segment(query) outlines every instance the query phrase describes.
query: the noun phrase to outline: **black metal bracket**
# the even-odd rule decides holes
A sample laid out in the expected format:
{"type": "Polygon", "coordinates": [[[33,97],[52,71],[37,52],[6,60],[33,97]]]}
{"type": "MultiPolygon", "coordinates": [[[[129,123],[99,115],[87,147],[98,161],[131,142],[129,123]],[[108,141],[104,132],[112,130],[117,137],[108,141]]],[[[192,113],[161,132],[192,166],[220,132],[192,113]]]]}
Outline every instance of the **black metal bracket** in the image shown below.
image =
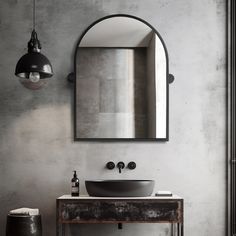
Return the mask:
{"type": "Polygon", "coordinates": [[[40,52],[41,49],[41,45],[39,40],[38,39],[37,34],[35,30],[33,30],[31,34],[31,38],[29,42],[28,43],[28,52],[40,52]]]}
{"type": "Polygon", "coordinates": [[[175,78],[173,74],[169,74],[168,77],[168,83],[170,84],[174,82],[175,78]]]}

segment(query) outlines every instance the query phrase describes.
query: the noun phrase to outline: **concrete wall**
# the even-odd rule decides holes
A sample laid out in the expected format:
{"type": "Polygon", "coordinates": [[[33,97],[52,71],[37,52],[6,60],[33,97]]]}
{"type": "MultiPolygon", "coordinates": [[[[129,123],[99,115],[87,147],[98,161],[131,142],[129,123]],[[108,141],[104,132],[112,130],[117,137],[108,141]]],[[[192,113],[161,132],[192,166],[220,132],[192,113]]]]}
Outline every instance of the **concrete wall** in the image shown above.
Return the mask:
{"type": "MultiPolygon", "coordinates": [[[[117,1],[113,0],[53,0],[49,1],[41,0],[37,2],[37,30],[43,47],[42,51],[49,57],[54,67],[55,75],[43,90],[31,91],[23,87],[14,76],[14,67],[19,57],[26,52],[26,44],[30,36],[32,1],[2,0],[0,4],[0,33],[1,37],[0,50],[0,180],[0,235],[4,235],[6,214],[12,208],[26,206],[40,208],[43,218],[44,236],[55,235],[55,199],[62,194],[69,193],[72,170],[77,169],[81,180],[81,193],[85,194],[84,180],[88,178],[151,178],[156,180],[155,190],[168,189],[184,197],[185,201],[185,235],[198,236],[223,236],[225,228],[225,205],[226,119],[225,35],[225,1],[221,0],[144,0],[117,1]],[[141,17],[158,29],[167,45],[170,58],[170,72],[174,74],[176,79],[170,88],[170,142],[73,142],[73,124],[72,87],[64,78],[72,71],[74,47],[80,35],[87,26],[99,18],[112,13],[126,13],[141,17]],[[126,170],[120,175],[115,171],[109,171],[103,168],[107,160],[122,160],[126,163],[131,160],[138,162],[135,171],[126,170]]],[[[120,232],[115,225],[85,225],[79,228],[80,235],[158,235],[169,235],[169,227],[152,224],[128,224],[120,232]]],[[[78,231],[76,226],[70,231],[78,231]]]]}

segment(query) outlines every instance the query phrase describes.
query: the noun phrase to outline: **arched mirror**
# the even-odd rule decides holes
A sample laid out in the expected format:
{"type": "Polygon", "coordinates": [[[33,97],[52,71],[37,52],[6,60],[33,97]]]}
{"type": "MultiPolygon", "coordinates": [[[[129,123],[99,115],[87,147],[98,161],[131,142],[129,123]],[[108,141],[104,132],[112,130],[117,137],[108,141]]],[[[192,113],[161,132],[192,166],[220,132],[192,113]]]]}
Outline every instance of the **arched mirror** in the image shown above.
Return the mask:
{"type": "Polygon", "coordinates": [[[151,139],[167,141],[168,137],[168,57],[166,48],[162,39],[159,34],[153,27],[143,20],[133,16],[125,15],[112,15],[98,20],[91,25],[87,29],[81,37],[77,46],[75,58],[75,140],[94,139],[132,139],[147,140],[151,139]]]}

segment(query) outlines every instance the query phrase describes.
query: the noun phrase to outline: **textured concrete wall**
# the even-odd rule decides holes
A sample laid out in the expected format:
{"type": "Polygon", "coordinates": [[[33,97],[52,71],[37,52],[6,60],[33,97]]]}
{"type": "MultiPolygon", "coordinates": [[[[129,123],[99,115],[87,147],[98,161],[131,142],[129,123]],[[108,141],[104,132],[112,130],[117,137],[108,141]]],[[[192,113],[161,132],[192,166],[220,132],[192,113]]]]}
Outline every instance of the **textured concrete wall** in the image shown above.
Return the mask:
{"type": "MultiPolygon", "coordinates": [[[[90,0],[52,1],[40,0],[37,5],[37,30],[42,43],[44,53],[49,57],[54,67],[55,75],[43,90],[30,91],[20,85],[14,75],[14,67],[18,59],[26,50],[26,44],[30,36],[31,18],[31,1],[3,0],[0,4],[0,33],[1,37],[0,52],[0,174],[0,235],[4,235],[6,213],[12,208],[24,206],[40,208],[43,218],[44,235],[55,235],[55,199],[62,194],[70,192],[70,181],[73,169],[78,169],[81,182],[81,193],[85,193],[84,180],[88,178],[151,178],[156,180],[155,190],[169,189],[185,198],[185,227],[186,235],[197,236],[224,236],[225,206],[226,113],[225,42],[225,0],[144,0],[117,1],[113,0],[90,0]],[[151,23],[161,34],[167,45],[170,58],[170,72],[175,75],[176,81],[170,86],[170,141],[166,143],[148,142],[73,142],[72,125],[72,88],[64,78],[72,69],[72,61],[75,44],[84,29],[96,19],[112,13],[124,13],[136,15],[151,23]],[[131,160],[137,161],[137,168],[133,171],[125,170],[120,176],[117,171],[104,170],[104,164],[109,160],[122,160],[126,163],[131,160]]],[[[121,232],[113,225],[88,225],[72,228],[71,231],[78,231],[83,235],[169,235],[169,227],[152,224],[128,224],[121,232]]]]}

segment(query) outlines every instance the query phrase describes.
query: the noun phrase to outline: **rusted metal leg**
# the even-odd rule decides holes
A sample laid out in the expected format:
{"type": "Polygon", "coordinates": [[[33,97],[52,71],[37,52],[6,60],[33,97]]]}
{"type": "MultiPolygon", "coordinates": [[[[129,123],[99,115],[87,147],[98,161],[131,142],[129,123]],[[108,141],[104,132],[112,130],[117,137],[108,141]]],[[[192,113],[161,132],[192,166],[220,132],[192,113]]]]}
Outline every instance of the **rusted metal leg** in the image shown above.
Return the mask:
{"type": "Polygon", "coordinates": [[[184,236],[184,225],[185,224],[181,223],[181,236],[184,236]]]}
{"type": "Polygon", "coordinates": [[[59,219],[60,211],[59,201],[57,199],[56,204],[56,236],[61,236],[62,230],[62,224],[59,219]]]}
{"type": "Polygon", "coordinates": [[[56,232],[56,236],[65,236],[65,224],[57,222],[56,232]]]}
{"type": "Polygon", "coordinates": [[[56,236],[60,236],[61,234],[61,224],[57,219],[56,224],[56,236]]]}
{"type": "Polygon", "coordinates": [[[174,225],[175,224],[171,223],[171,236],[174,236],[174,225]]]}
{"type": "Polygon", "coordinates": [[[65,236],[65,223],[64,225],[62,222],[61,227],[62,236],[65,236]]]}
{"type": "Polygon", "coordinates": [[[180,223],[177,223],[177,236],[180,236],[180,223]]]}
{"type": "Polygon", "coordinates": [[[180,236],[184,236],[184,228],[183,223],[177,223],[177,235],[180,236]]]}

